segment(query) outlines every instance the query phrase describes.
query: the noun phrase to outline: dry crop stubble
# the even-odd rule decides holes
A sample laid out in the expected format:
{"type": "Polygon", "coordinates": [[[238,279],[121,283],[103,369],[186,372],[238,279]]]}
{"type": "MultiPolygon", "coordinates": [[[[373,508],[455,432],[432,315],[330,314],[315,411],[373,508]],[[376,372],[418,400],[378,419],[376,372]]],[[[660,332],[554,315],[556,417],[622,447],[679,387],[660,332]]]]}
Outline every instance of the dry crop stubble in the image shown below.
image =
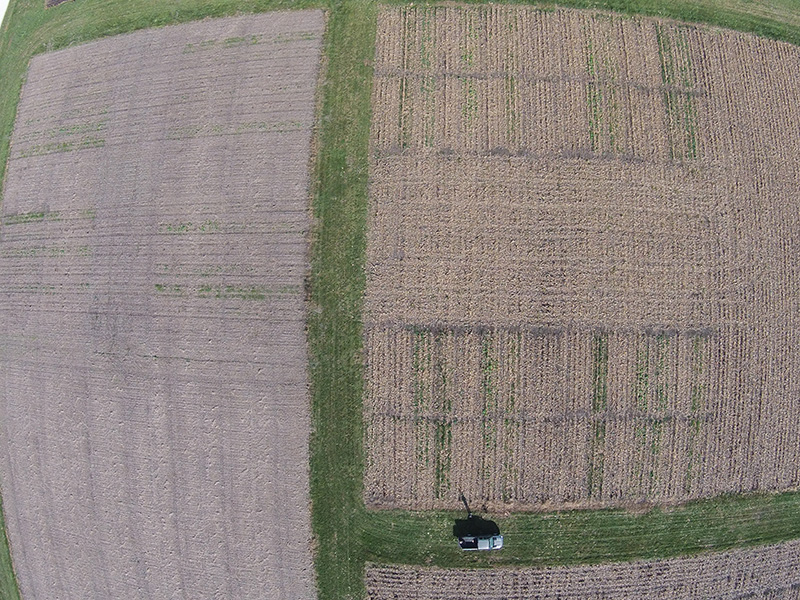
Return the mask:
{"type": "Polygon", "coordinates": [[[379,162],[373,169],[369,270],[370,284],[366,300],[370,321],[377,323],[423,323],[441,320],[451,324],[533,325],[551,327],[602,325],[620,328],[662,326],[700,327],[718,315],[720,299],[704,286],[716,270],[718,241],[714,211],[716,190],[707,177],[683,166],[637,164],[619,160],[586,161],[578,158],[550,158],[533,162],[524,157],[477,157],[468,161],[461,157],[401,155],[379,162]]]}
{"type": "Polygon", "coordinates": [[[2,474],[4,509],[17,578],[24,598],[143,598],[162,597],[309,598],[315,596],[309,506],[308,457],[309,415],[302,287],[307,267],[308,163],[324,17],[320,10],[232,18],[139,32],[36,57],[31,64],[19,107],[5,184],[0,269],[2,276],[3,385],[0,400],[3,451],[2,474]]]}
{"type": "Polygon", "coordinates": [[[367,467],[365,495],[370,506],[457,508],[459,491],[496,508],[625,504],[634,501],[676,502],[728,492],[789,489],[800,483],[797,459],[800,446],[798,359],[798,204],[793,202],[800,178],[798,82],[791,72],[800,65],[798,48],[750,36],[664,21],[567,10],[549,12],[513,7],[384,8],[379,15],[373,102],[372,155],[365,310],[367,467]]]}
{"type": "Polygon", "coordinates": [[[521,600],[533,597],[545,600],[571,598],[592,600],[612,597],[622,599],[656,598],[674,600],[701,598],[720,600],[732,598],[753,597],[787,600],[800,599],[800,579],[796,567],[800,554],[800,542],[795,541],[756,549],[736,550],[696,557],[599,565],[525,569],[446,569],[400,566],[392,567],[368,565],[366,577],[369,600],[386,600],[399,597],[426,600],[442,600],[467,597],[480,588],[482,597],[507,600],[521,600]]]}

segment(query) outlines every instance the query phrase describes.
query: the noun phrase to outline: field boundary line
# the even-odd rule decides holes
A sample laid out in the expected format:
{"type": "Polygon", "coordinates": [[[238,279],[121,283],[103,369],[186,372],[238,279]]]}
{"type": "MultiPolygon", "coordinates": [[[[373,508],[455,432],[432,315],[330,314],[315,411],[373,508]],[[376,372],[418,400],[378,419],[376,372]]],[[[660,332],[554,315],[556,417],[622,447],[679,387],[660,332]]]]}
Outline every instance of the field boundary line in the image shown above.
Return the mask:
{"type": "Polygon", "coordinates": [[[364,469],[363,424],[362,296],[365,285],[367,194],[369,164],[368,152],[371,111],[371,87],[377,13],[377,5],[368,0],[346,0],[329,13],[324,52],[327,72],[318,124],[314,191],[312,205],[315,225],[312,232],[307,331],[310,362],[312,425],[310,455],[311,469],[312,527],[315,538],[316,564],[319,598],[334,600],[364,597],[364,560],[361,532],[364,515],[363,490],[364,469]]]}

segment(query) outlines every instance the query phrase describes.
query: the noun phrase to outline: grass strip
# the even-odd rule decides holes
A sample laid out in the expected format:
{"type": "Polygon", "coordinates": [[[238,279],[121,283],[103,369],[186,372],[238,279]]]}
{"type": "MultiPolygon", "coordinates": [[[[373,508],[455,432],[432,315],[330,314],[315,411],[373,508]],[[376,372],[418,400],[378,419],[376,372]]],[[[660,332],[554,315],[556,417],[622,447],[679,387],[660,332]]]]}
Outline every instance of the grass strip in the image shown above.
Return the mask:
{"type": "Polygon", "coordinates": [[[6,535],[4,522],[2,518],[2,502],[0,502],[0,599],[5,600],[21,600],[12,562],[8,540],[6,535]]]}
{"type": "Polygon", "coordinates": [[[464,512],[369,511],[364,522],[364,543],[367,559],[373,563],[470,568],[485,568],[495,566],[534,567],[676,557],[728,550],[732,548],[771,544],[800,538],[800,492],[777,494],[734,495],[693,502],[679,507],[657,508],[641,513],[617,509],[567,511],[551,513],[518,513],[504,518],[482,515],[497,521],[506,542],[501,552],[462,552],[452,534],[454,519],[464,519],[464,512]]]}
{"type": "Polygon", "coordinates": [[[316,228],[312,236],[311,292],[308,322],[313,428],[311,443],[311,466],[312,524],[317,543],[316,563],[320,599],[337,599],[363,598],[365,591],[363,580],[364,558],[361,535],[365,514],[363,499],[363,420],[362,416],[363,372],[361,310],[365,278],[365,263],[371,80],[376,20],[376,4],[363,0],[346,0],[336,6],[329,19],[326,43],[327,65],[316,168],[316,191],[313,205],[316,228]]]}

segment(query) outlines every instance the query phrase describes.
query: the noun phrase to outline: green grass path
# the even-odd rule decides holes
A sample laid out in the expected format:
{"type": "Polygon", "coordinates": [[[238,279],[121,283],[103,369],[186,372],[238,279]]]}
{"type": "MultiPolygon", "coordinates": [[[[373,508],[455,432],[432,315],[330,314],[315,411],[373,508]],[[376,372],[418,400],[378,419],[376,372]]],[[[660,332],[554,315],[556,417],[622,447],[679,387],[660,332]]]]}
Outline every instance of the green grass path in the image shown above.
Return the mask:
{"type": "Polygon", "coordinates": [[[335,599],[360,598],[363,594],[363,550],[361,540],[364,512],[362,497],[363,465],[361,299],[364,287],[365,235],[367,200],[371,65],[374,43],[376,6],[371,1],[351,0],[337,5],[329,20],[326,43],[327,71],[321,120],[322,124],[316,170],[317,188],[314,197],[314,216],[318,225],[312,237],[311,290],[308,328],[312,390],[311,490],[313,505],[312,523],[317,542],[316,564],[321,597],[335,599]]]}
{"type": "Polygon", "coordinates": [[[730,496],[690,503],[684,506],[637,513],[621,510],[592,510],[549,513],[520,513],[509,516],[481,515],[497,522],[506,541],[503,550],[491,553],[466,553],[460,550],[451,534],[455,518],[464,519],[464,513],[444,512],[409,513],[402,511],[370,512],[364,522],[365,559],[374,562],[431,565],[446,567],[541,566],[673,557],[747,546],[762,545],[800,538],[800,493],[784,493],[775,495],[730,496]]]}

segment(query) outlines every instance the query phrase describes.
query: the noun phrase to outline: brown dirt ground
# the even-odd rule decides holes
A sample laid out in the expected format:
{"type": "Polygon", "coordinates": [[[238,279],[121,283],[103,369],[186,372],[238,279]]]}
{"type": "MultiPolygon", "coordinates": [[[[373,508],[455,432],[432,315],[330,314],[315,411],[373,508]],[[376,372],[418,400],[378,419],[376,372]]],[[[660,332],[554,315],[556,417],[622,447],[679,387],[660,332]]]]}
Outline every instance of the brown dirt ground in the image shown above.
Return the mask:
{"type": "Polygon", "coordinates": [[[800,575],[796,567],[800,556],[800,542],[794,541],[778,545],[713,554],[692,558],[643,561],[602,565],[525,569],[444,569],[400,566],[392,567],[368,566],[366,577],[369,600],[387,600],[399,598],[419,600],[447,600],[474,597],[479,589],[479,597],[491,600],[523,600],[534,598],[543,600],[568,599],[597,600],[608,598],[622,600],[648,598],[664,600],[687,600],[701,598],[712,600],[753,597],[781,600],[795,600],[800,598],[800,575]]]}
{"type": "Polygon", "coordinates": [[[458,507],[459,488],[476,501],[515,508],[565,504],[608,505],[642,500],[670,503],[728,492],[787,489],[800,485],[800,268],[800,161],[799,48],[747,35],[645,18],[625,18],[604,13],[512,7],[406,7],[381,10],[376,54],[365,321],[367,455],[366,498],[370,505],[413,508],[458,507]]]}
{"type": "Polygon", "coordinates": [[[324,14],[316,11],[237,17],[140,32],[36,57],[31,64],[18,112],[5,186],[0,254],[2,361],[0,396],[0,476],[7,529],[22,596],[27,599],[312,598],[315,592],[310,533],[308,466],[309,407],[302,286],[307,267],[308,165],[324,14]]]}

